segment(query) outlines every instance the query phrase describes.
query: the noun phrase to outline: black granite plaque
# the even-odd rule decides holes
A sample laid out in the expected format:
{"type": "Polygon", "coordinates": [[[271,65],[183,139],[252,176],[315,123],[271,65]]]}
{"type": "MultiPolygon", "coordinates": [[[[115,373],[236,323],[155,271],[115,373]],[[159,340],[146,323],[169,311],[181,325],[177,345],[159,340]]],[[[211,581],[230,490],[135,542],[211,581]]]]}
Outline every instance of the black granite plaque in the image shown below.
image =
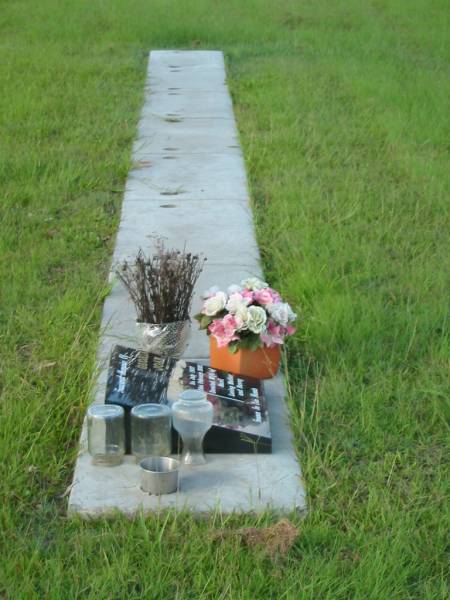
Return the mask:
{"type": "Polygon", "coordinates": [[[184,389],[198,389],[206,392],[208,400],[214,405],[213,426],[205,437],[204,446],[205,452],[218,453],[271,453],[272,443],[268,413],[263,384],[261,380],[245,377],[214,369],[206,365],[187,361],[182,373],[181,384],[184,389]]]}
{"type": "Polygon", "coordinates": [[[141,350],[119,346],[115,346],[111,354],[108,373],[105,403],[110,404],[117,404],[125,408],[126,442],[126,452],[130,454],[131,448],[130,423],[130,413],[133,406],[144,403],[164,403],[166,399],[167,388],[171,374],[176,363],[176,359],[169,357],[160,357],[141,350]]]}

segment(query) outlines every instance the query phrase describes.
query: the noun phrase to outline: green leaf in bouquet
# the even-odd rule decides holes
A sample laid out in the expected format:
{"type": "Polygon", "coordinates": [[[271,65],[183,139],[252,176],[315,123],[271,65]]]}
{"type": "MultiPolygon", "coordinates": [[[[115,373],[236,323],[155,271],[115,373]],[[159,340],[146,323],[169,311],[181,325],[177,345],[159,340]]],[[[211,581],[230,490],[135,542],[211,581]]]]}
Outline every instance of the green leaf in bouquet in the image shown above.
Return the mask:
{"type": "Polygon", "coordinates": [[[202,320],[201,323],[202,327],[206,329],[212,322],[214,320],[213,317],[212,317],[205,315],[204,315],[202,320]]]}
{"type": "Polygon", "coordinates": [[[213,317],[200,313],[194,316],[194,318],[199,322],[199,325],[200,329],[207,329],[207,328],[211,323],[213,321],[213,317]]]}
{"type": "Polygon", "coordinates": [[[239,347],[243,349],[248,349],[253,351],[261,346],[260,335],[249,332],[244,336],[242,337],[239,343],[239,347]]]}
{"type": "Polygon", "coordinates": [[[256,334],[255,334],[251,336],[250,341],[250,348],[253,352],[254,351],[260,347],[261,347],[262,343],[261,342],[260,336],[256,334]]]}
{"type": "Polygon", "coordinates": [[[231,354],[235,354],[239,349],[239,340],[229,342],[228,349],[231,354]]]}

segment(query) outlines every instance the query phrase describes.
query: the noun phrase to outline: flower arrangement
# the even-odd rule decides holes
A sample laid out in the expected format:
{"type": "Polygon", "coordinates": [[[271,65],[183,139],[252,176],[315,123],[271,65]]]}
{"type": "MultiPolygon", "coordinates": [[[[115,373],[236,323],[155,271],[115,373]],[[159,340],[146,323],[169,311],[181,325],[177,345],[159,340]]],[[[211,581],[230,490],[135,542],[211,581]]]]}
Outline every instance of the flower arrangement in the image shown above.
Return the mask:
{"type": "Polygon", "coordinates": [[[242,280],[241,285],[231,285],[226,293],[215,287],[209,289],[203,296],[204,300],[202,311],[194,317],[198,320],[201,329],[206,330],[208,335],[212,335],[216,338],[219,349],[227,346],[230,352],[234,353],[241,349],[255,350],[261,347],[273,348],[284,343],[285,337],[292,334],[296,331],[292,324],[297,317],[288,303],[284,302],[278,292],[269,287],[267,283],[255,277],[242,280]]]}

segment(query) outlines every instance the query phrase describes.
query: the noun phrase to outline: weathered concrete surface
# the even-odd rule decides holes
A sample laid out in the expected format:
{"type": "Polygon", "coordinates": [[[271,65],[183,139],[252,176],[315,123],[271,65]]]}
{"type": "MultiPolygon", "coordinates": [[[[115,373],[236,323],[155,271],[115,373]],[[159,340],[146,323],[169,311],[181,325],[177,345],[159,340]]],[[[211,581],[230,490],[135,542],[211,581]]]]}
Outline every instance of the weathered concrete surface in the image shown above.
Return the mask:
{"type": "MultiPolygon", "coordinates": [[[[254,235],[243,159],[235,125],[231,101],[226,85],[222,52],[188,51],[158,51],[151,53],[144,105],[133,150],[133,166],[126,187],[113,264],[134,255],[141,246],[149,254],[154,246],[153,234],[165,235],[169,247],[185,247],[192,252],[203,252],[208,259],[195,291],[192,314],[199,312],[202,292],[214,284],[224,289],[246,277],[261,274],[259,254],[254,235]]],[[[69,502],[69,513],[95,516],[118,510],[131,515],[139,511],[154,511],[167,508],[186,508],[199,513],[219,508],[222,512],[305,509],[306,503],[300,470],[292,444],[281,375],[266,384],[273,438],[273,453],[269,455],[208,455],[208,465],[182,470],[179,493],[156,498],[140,492],[138,469],[131,456],[119,467],[93,467],[86,449],[86,431],[84,427],[69,502]]],[[[108,358],[114,344],[136,345],[135,312],[122,285],[111,275],[112,289],[104,304],[101,337],[98,354],[98,377],[94,402],[104,402],[108,358]]],[[[193,322],[191,338],[184,357],[207,362],[209,353],[207,336],[193,322]]],[[[176,373],[169,394],[173,400],[177,395],[176,373]]]]}
{"type": "MultiPolygon", "coordinates": [[[[167,151],[162,155],[149,153],[135,163],[135,167],[130,173],[126,186],[127,198],[131,200],[147,202],[152,201],[165,202],[177,201],[184,204],[187,200],[210,200],[214,205],[222,206],[227,203],[236,202],[246,203],[247,193],[247,186],[242,156],[234,152],[224,153],[217,153],[217,140],[214,140],[216,153],[209,153],[207,157],[200,157],[196,154],[186,154],[173,151],[167,151]]],[[[190,144],[193,138],[189,138],[190,144]]]]}
{"type": "Polygon", "coordinates": [[[237,133],[231,120],[212,118],[185,118],[177,122],[168,121],[164,119],[160,122],[147,123],[141,120],[138,126],[138,137],[134,145],[134,155],[137,160],[149,160],[152,154],[169,155],[178,156],[184,154],[201,154],[205,155],[216,154],[240,155],[239,141],[237,133]]]}
{"type": "Polygon", "coordinates": [[[198,200],[186,201],[173,198],[160,202],[128,201],[121,220],[114,256],[115,263],[135,256],[137,243],[148,254],[155,249],[155,235],[161,235],[166,239],[167,246],[182,248],[185,244],[189,251],[195,253],[204,253],[207,244],[207,265],[236,265],[247,266],[251,269],[258,270],[259,252],[253,232],[252,216],[247,204],[225,202],[217,203],[198,200]],[[184,225],[180,232],[180,224],[184,225]],[[230,237],[230,229],[234,234],[230,237]]]}
{"type": "Polygon", "coordinates": [[[167,91],[151,91],[147,88],[146,93],[147,102],[144,105],[142,111],[142,120],[153,116],[163,119],[177,118],[204,119],[209,119],[214,118],[224,120],[233,120],[233,112],[231,100],[227,91],[217,91],[213,90],[205,94],[199,94],[198,91],[183,90],[183,93],[175,92],[169,94],[167,91]]]}

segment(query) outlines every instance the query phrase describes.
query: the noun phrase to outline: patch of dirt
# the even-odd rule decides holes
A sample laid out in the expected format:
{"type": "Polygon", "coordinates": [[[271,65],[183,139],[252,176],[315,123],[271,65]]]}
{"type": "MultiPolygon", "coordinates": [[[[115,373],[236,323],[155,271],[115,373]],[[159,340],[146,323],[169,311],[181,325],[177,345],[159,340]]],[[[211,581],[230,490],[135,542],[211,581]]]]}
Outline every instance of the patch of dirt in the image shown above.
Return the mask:
{"type": "Polygon", "coordinates": [[[286,555],[293,545],[299,535],[298,528],[285,518],[273,526],[262,528],[251,527],[234,530],[220,530],[212,532],[212,538],[216,541],[221,541],[229,539],[239,540],[241,544],[248,547],[261,550],[270,557],[274,561],[286,555]]]}

